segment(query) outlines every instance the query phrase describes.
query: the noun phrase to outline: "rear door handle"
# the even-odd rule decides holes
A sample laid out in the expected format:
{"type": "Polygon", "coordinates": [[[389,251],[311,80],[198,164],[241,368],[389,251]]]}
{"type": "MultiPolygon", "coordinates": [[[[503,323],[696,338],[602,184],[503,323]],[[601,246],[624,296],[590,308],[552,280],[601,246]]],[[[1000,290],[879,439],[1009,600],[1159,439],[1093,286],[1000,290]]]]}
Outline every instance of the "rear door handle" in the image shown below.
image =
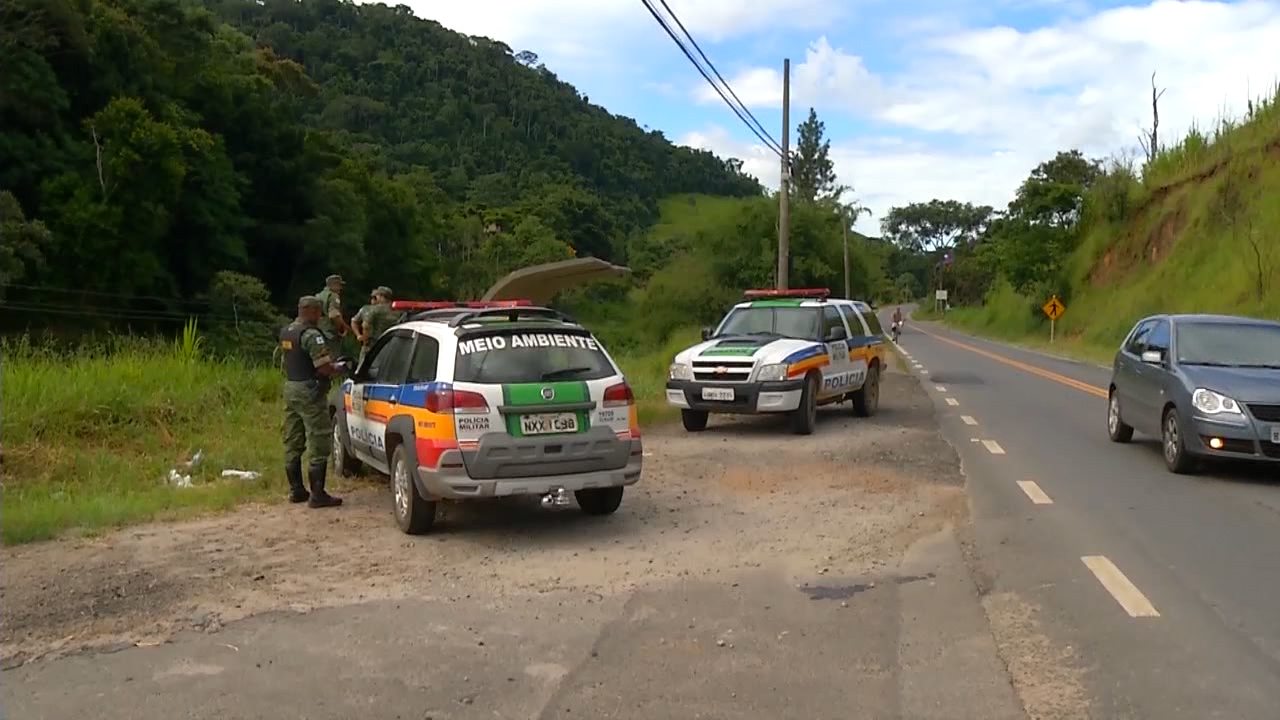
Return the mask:
{"type": "Polygon", "coordinates": [[[394,405],[398,404],[398,398],[393,396],[393,397],[389,398],[388,402],[389,404],[394,405]]]}

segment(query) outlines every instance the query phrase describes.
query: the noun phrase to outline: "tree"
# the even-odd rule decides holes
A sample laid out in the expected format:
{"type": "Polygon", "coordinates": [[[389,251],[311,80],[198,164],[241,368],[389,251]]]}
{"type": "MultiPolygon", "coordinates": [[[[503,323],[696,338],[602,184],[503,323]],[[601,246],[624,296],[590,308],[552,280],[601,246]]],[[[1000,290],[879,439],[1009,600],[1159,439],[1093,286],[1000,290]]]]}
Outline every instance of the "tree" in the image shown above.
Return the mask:
{"type": "Polygon", "coordinates": [[[950,249],[961,243],[970,245],[976,242],[992,218],[994,210],[989,206],[978,206],[953,200],[935,200],[924,203],[916,203],[890,209],[881,223],[882,234],[899,247],[915,252],[934,253],[950,249]]]}
{"type": "Polygon", "coordinates": [[[817,118],[815,109],[811,107],[807,119],[798,126],[796,148],[792,151],[791,168],[791,186],[793,195],[800,201],[813,203],[820,198],[829,198],[837,201],[846,188],[839,186],[832,162],[829,157],[830,142],[824,139],[825,124],[817,118]]]}

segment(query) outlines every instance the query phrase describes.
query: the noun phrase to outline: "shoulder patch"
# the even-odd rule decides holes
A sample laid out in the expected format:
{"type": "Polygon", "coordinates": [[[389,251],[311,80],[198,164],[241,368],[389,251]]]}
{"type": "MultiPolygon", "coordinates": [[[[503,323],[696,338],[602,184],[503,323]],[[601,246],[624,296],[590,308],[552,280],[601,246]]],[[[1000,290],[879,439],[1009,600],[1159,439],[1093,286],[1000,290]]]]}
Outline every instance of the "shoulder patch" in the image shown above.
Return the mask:
{"type": "Polygon", "coordinates": [[[325,343],[323,336],[320,336],[315,339],[316,344],[319,345],[324,345],[325,343]]]}

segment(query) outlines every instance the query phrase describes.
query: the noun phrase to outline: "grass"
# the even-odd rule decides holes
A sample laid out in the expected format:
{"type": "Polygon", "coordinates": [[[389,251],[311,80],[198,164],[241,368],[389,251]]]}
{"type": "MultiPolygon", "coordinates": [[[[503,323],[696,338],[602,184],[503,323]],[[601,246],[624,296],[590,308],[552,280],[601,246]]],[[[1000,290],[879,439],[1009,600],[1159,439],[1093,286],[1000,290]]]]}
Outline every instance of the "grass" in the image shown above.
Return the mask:
{"type": "Polygon", "coordinates": [[[1241,121],[1220,120],[1211,134],[1194,129],[1180,143],[1164,150],[1142,170],[1142,179],[1120,172],[1094,189],[1089,201],[1098,211],[1087,215],[1079,246],[1070,259],[1063,297],[1068,310],[1056,326],[1057,341],[1049,345],[1049,322],[1037,308],[1048,298],[1023,297],[1002,283],[992,287],[982,306],[953,308],[944,321],[972,333],[1108,365],[1116,347],[1138,318],[1159,312],[1208,312],[1280,319],[1280,247],[1273,233],[1280,224],[1280,90],[1273,97],[1254,103],[1252,113],[1241,121]]]}
{"type": "MultiPolygon", "coordinates": [[[[176,519],[233,507],[245,501],[279,499],[283,493],[281,432],[280,377],[278,370],[205,358],[197,329],[193,324],[172,344],[117,337],[106,347],[69,356],[34,347],[24,340],[1,344],[0,383],[4,388],[3,455],[0,476],[3,511],[0,540],[9,545],[49,539],[71,531],[85,533],[158,519],[176,519]],[[167,479],[171,469],[203,450],[202,460],[190,474],[192,487],[177,488],[167,479]],[[223,469],[255,470],[264,473],[257,481],[220,478],[223,469]]],[[[649,426],[673,419],[674,411],[666,405],[664,385],[668,364],[677,351],[698,340],[696,331],[688,330],[647,353],[620,354],[617,359],[635,390],[641,423],[649,426]]]]}

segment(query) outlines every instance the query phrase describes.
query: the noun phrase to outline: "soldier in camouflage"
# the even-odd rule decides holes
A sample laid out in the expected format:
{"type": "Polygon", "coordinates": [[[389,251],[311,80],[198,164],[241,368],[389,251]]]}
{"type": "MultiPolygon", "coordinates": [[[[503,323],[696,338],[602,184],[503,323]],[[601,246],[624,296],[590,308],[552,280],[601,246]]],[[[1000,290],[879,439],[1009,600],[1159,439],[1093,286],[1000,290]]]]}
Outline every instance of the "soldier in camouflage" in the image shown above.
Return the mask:
{"type": "Polygon", "coordinates": [[[385,286],[380,286],[371,293],[370,303],[363,306],[353,318],[351,326],[361,346],[358,363],[362,363],[374,341],[384,332],[399,322],[399,313],[391,309],[392,295],[391,289],[385,286]]]}
{"type": "Polygon", "coordinates": [[[328,494],[325,490],[327,467],[332,448],[332,427],[326,400],[332,378],[349,370],[345,362],[335,362],[330,353],[330,346],[318,327],[325,301],[315,296],[305,296],[299,299],[297,318],[281,332],[279,337],[286,377],[283,393],[285,407],[284,434],[286,476],[290,487],[290,502],[308,502],[312,509],[342,505],[342,500],[328,494]],[[307,476],[310,487],[309,494],[304,484],[302,456],[309,447],[310,455],[307,476]]]}
{"type": "Polygon", "coordinates": [[[326,277],[326,287],[315,296],[322,302],[321,316],[318,323],[319,329],[324,333],[325,337],[332,345],[337,346],[340,337],[345,337],[350,329],[342,315],[341,308],[341,293],[345,284],[343,279],[340,275],[334,274],[326,277]]]}

